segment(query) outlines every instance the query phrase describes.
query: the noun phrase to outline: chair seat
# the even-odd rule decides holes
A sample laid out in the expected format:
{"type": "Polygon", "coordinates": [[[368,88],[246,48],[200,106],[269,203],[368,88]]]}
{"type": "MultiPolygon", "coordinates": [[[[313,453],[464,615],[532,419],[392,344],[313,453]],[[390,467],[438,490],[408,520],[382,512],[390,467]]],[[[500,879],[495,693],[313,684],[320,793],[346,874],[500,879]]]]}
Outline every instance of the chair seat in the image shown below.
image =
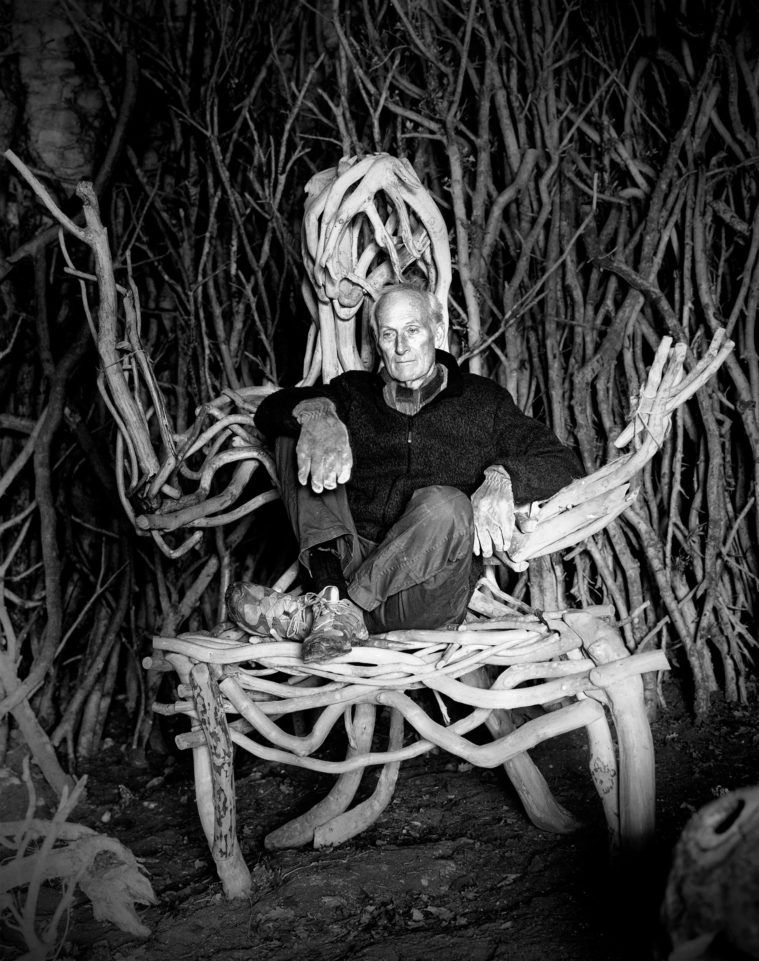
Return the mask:
{"type": "Polygon", "coordinates": [[[618,633],[603,619],[608,611],[528,612],[507,603],[488,579],[481,580],[471,602],[472,619],[455,629],[396,631],[374,636],[328,664],[304,664],[299,643],[223,629],[215,636],[191,633],[154,638],[154,667],[160,663],[179,674],[178,701],[154,707],[158,713],[189,715],[191,730],[176,737],[178,746],[194,752],[196,791],[200,816],[227,897],[248,896],[251,881],[236,838],[233,763],[233,744],[265,760],[336,775],[335,788],[309,812],[270,833],[265,842],[270,850],[312,843],[317,847],[341,843],[372,824],[391,800],[401,762],[438,747],[478,767],[505,766],[533,821],[548,830],[569,831],[575,820],[556,802],[526,752],[546,739],[585,727],[591,748],[591,774],[602,801],[613,849],[642,850],[653,831],[653,747],[643,701],[641,673],[668,668],[662,651],[629,655],[618,633]],[[320,749],[337,723],[345,725],[350,749],[343,761],[320,757],[320,749]],[[383,766],[377,786],[370,799],[350,808],[365,767],[383,766]],[[317,716],[310,731],[295,735],[279,723],[286,715],[312,711],[317,716]],[[385,707],[391,716],[388,743],[381,749],[373,744],[376,708],[385,707]],[[516,728],[509,719],[510,709],[543,706],[546,712],[516,728]],[[466,735],[485,723],[493,736],[491,743],[477,744],[466,735]],[[427,711],[413,693],[429,689],[438,708],[427,711]],[[609,713],[616,725],[617,749],[609,729],[609,713]],[[447,704],[455,702],[457,719],[451,724],[447,704]],[[404,745],[406,725],[418,736],[404,745]]]}

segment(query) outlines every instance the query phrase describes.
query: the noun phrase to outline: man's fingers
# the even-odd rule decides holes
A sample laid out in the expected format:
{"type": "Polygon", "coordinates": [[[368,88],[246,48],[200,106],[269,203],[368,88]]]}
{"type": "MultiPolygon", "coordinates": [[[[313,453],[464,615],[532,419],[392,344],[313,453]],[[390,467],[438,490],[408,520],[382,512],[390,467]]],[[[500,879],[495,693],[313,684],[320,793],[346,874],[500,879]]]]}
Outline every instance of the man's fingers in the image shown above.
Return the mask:
{"type": "Polygon", "coordinates": [[[328,490],[334,490],[337,486],[337,477],[335,469],[325,469],[323,476],[323,487],[328,490]]]}
{"type": "Polygon", "coordinates": [[[507,552],[510,544],[513,525],[509,524],[509,519],[497,516],[488,516],[477,521],[475,525],[476,533],[476,542],[479,548],[475,553],[481,552],[484,557],[491,557],[494,551],[507,552]]]}
{"type": "Polygon", "coordinates": [[[351,475],[353,463],[352,454],[349,447],[347,450],[343,452],[341,466],[337,478],[337,483],[342,484],[347,483],[351,475]]]}
{"type": "Polygon", "coordinates": [[[296,448],[298,475],[299,482],[304,485],[310,481],[312,489],[319,494],[323,489],[332,490],[336,488],[338,484],[346,483],[350,477],[353,463],[352,454],[349,447],[337,447],[329,449],[316,450],[313,444],[303,444],[296,448]]]}
{"type": "Polygon", "coordinates": [[[508,553],[513,538],[516,526],[515,521],[515,515],[513,511],[511,511],[504,520],[502,524],[503,550],[508,553]]]}
{"type": "Polygon", "coordinates": [[[307,483],[311,469],[311,459],[310,454],[298,446],[296,449],[296,453],[298,472],[298,479],[300,484],[304,485],[307,483]]]}
{"type": "Polygon", "coordinates": [[[311,465],[311,485],[313,490],[317,493],[321,492],[329,479],[329,470],[324,455],[312,458],[311,465]]]}
{"type": "Polygon", "coordinates": [[[480,525],[476,531],[476,538],[479,542],[480,552],[483,557],[488,557],[492,556],[492,543],[490,533],[485,525],[480,525]]]}
{"type": "Polygon", "coordinates": [[[341,473],[342,469],[343,452],[338,449],[333,449],[325,453],[323,465],[323,482],[326,489],[333,490],[337,486],[339,474],[341,473]]]}
{"type": "Polygon", "coordinates": [[[502,528],[499,523],[495,523],[489,527],[489,532],[492,544],[492,549],[502,551],[504,550],[504,533],[502,528]]]}
{"type": "Polygon", "coordinates": [[[491,557],[495,551],[507,553],[511,543],[514,526],[513,506],[510,499],[503,496],[502,492],[490,490],[487,481],[473,496],[475,539],[474,553],[481,553],[483,557],[491,557]]]}
{"type": "Polygon", "coordinates": [[[304,485],[310,480],[311,486],[315,493],[321,493],[324,489],[332,490],[349,479],[352,467],[352,456],[347,430],[340,420],[332,412],[331,416],[325,411],[321,417],[301,423],[301,432],[296,450],[299,482],[304,485]]]}
{"type": "Polygon", "coordinates": [[[515,530],[515,526],[513,523],[504,531],[503,542],[503,551],[508,552],[512,542],[514,535],[515,530]]]}
{"type": "Polygon", "coordinates": [[[344,483],[348,480],[351,470],[351,462],[346,466],[344,462],[344,457],[340,451],[321,452],[321,455],[311,458],[309,463],[312,489],[319,494],[323,489],[334,490],[339,483],[344,483]]]}

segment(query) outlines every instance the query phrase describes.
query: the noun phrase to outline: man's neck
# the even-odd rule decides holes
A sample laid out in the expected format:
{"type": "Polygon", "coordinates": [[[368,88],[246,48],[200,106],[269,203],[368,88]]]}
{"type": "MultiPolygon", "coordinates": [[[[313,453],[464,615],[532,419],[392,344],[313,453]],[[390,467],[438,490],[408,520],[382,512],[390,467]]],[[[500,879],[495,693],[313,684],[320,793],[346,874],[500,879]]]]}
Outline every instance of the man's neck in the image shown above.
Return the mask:
{"type": "Polygon", "coordinates": [[[403,414],[412,415],[417,413],[446,387],[448,376],[448,372],[443,364],[435,364],[423,382],[416,388],[412,388],[391,378],[387,370],[383,368],[381,375],[385,383],[383,390],[383,396],[386,403],[392,408],[403,414]]]}
{"type": "Polygon", "coordinates": [[[413,381],[399,381],[399,384],[409,390],[417,390],[421,388],[431,380],[435,375],[436,369],[436,365],[433,359],[432,364],[427,373],[423,377],[414,379],[413,381]]]}

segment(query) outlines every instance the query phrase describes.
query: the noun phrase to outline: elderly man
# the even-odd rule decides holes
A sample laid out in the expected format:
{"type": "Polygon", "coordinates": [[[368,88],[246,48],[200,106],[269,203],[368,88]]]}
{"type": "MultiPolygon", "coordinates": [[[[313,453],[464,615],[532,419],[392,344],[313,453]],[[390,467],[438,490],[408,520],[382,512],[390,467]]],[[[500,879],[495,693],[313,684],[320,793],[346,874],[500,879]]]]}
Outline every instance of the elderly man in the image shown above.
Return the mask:
{"type": "MultiPolygon", "coordinates": [[[[300,546],[300,557],[319,593],[289,608],[286,635],[303,634],[302,659],[318,663],[350,649],[351,641],[396,628],[434,628],[461,622],[472,588],[473,554],[489,557],[495,550],[508,550],[514,527],[514,505],[545,499],[583,472],[575,457],[545,426],[521,413],[506,390],[490,380],[461,370],[446,349],[441,307],[434,295],[405,284],[383,289],[374,306],[371,324],[383,365],[377,373],[350,371],[319,387],[282,389],[262,401],[255,422],[265,436],[277,442],[277,459],[283,499],[300,546]]],[[[244,625],[257,623],[256,599],[237,584],[228,597],[231,614],[244,625]]]]}

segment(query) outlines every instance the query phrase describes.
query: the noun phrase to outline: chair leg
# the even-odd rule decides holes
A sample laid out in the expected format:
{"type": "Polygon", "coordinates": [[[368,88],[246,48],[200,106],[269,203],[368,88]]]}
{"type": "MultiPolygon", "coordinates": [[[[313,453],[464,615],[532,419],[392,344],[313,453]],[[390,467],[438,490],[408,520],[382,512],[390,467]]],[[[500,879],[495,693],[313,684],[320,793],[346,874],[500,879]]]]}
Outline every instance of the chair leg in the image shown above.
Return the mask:
{"type": "MultiPolygon", "coordinates": [[[[191,723],[191,732],[195,738],[198,734],[202,734],[202,741],[197,742],[193,741],[192,751],[196,804],[202,828],[210,849],[213,845],[214,823],[214,811],[210,756],[205,736],[200,721],[193,719],[191,723]]],[[[191,684],[190,673],[193,663],[188,657],[177,653],[169,653],[166,658],[173,666],[180,680],[180,686],[190,688],[191,684]]]]}
{"type": "MultiPolygon", "coordinates": [[[[537,828],[551,833],[566,834],[576,831],[581,826],[579,821],[555,799],[543,775],[527,752],[522,752],[504,762],[503,767],[523,805],[528,818],[537,828]]],[[[495,740],[516,730],[509,711],[494,708],[485,724],[495,740]]],[[[462,676],[461,680],[475,687],[488,690],[491,685],[485,668],[479,668],[469,674],[462,676]]]]}
{"type": "MultiPolygon", "coordinates": [[[[375,790],[368,799],[318,827],[314,833],[314,847],[319,848],[340,844],[364,831],[376,821],[392,800],[400,767],[400,761],[392,761],[382,767],[375,790]]],[[[403,744],[404,719],[401,712],[391,709],[391,718],[388,748],[389,752],[400,750],[403,744]]]]}
{"type": "MultiPolygon", "coordinates": [[[[635,858],[650,851],[654,839],[655,817],[655,780],[653,740],[646,713],[642,677],[638,674],[634,674],[617,683],[611,683],[604,687],[617,735],[619,763],[619,830],[620,852],[623,856],[635,858]]],[[[569,612],[564,615],[564,621],[582,638],[584,649],[596,664],[600,665],[626,658],[629,654],[620,635],[602,620],[582,612],[569,612]]]]}
{"type": "Polygon", "coordinates": [[[196,788],[201,816],[208,837],[208,813],[201,810],[208,807],[208,781],[210,780],[213,825],[209,840],[212,854],[225,895],[229,899],[249,897],[252,887],[251,876],[240,849],[236,833],[236,804],[233,767],[233,747],[228,725],[217,684],[210,676],[208,664],[198,662],[190,669],[189,678],[200,725],[206,740],[206,747],[194,750],[196,761],[196,788]],[[203,781],[204,789],[199,790],[199,781],[203,781]]]}
{"type": "Polygon", "coordinates": [[[604,713],[586,727],[590,751],[589,767],[594,784],[602,803],[607,824],[610,857],[615,858],[619,851],[620,843],[619,779],[617,757],[607,717],[604,713]]]}
{"type": "MultiPolygon", "coordinates": [[[[311,843],[314,839],[315,830],[347,810],[357,791],[364,773],[364,767],[340,774],[328,795],[302,815],[288,822],[267,835],[263,843],[267,850],[275,850],[298,847],[311,843]]],[[[355,710],[353,725],[353,733],[355,744],[349,747],[347,758],[363,753],[368,753],[371,747],[377,708],[370,704],[357,704],[355,710]]]]}

